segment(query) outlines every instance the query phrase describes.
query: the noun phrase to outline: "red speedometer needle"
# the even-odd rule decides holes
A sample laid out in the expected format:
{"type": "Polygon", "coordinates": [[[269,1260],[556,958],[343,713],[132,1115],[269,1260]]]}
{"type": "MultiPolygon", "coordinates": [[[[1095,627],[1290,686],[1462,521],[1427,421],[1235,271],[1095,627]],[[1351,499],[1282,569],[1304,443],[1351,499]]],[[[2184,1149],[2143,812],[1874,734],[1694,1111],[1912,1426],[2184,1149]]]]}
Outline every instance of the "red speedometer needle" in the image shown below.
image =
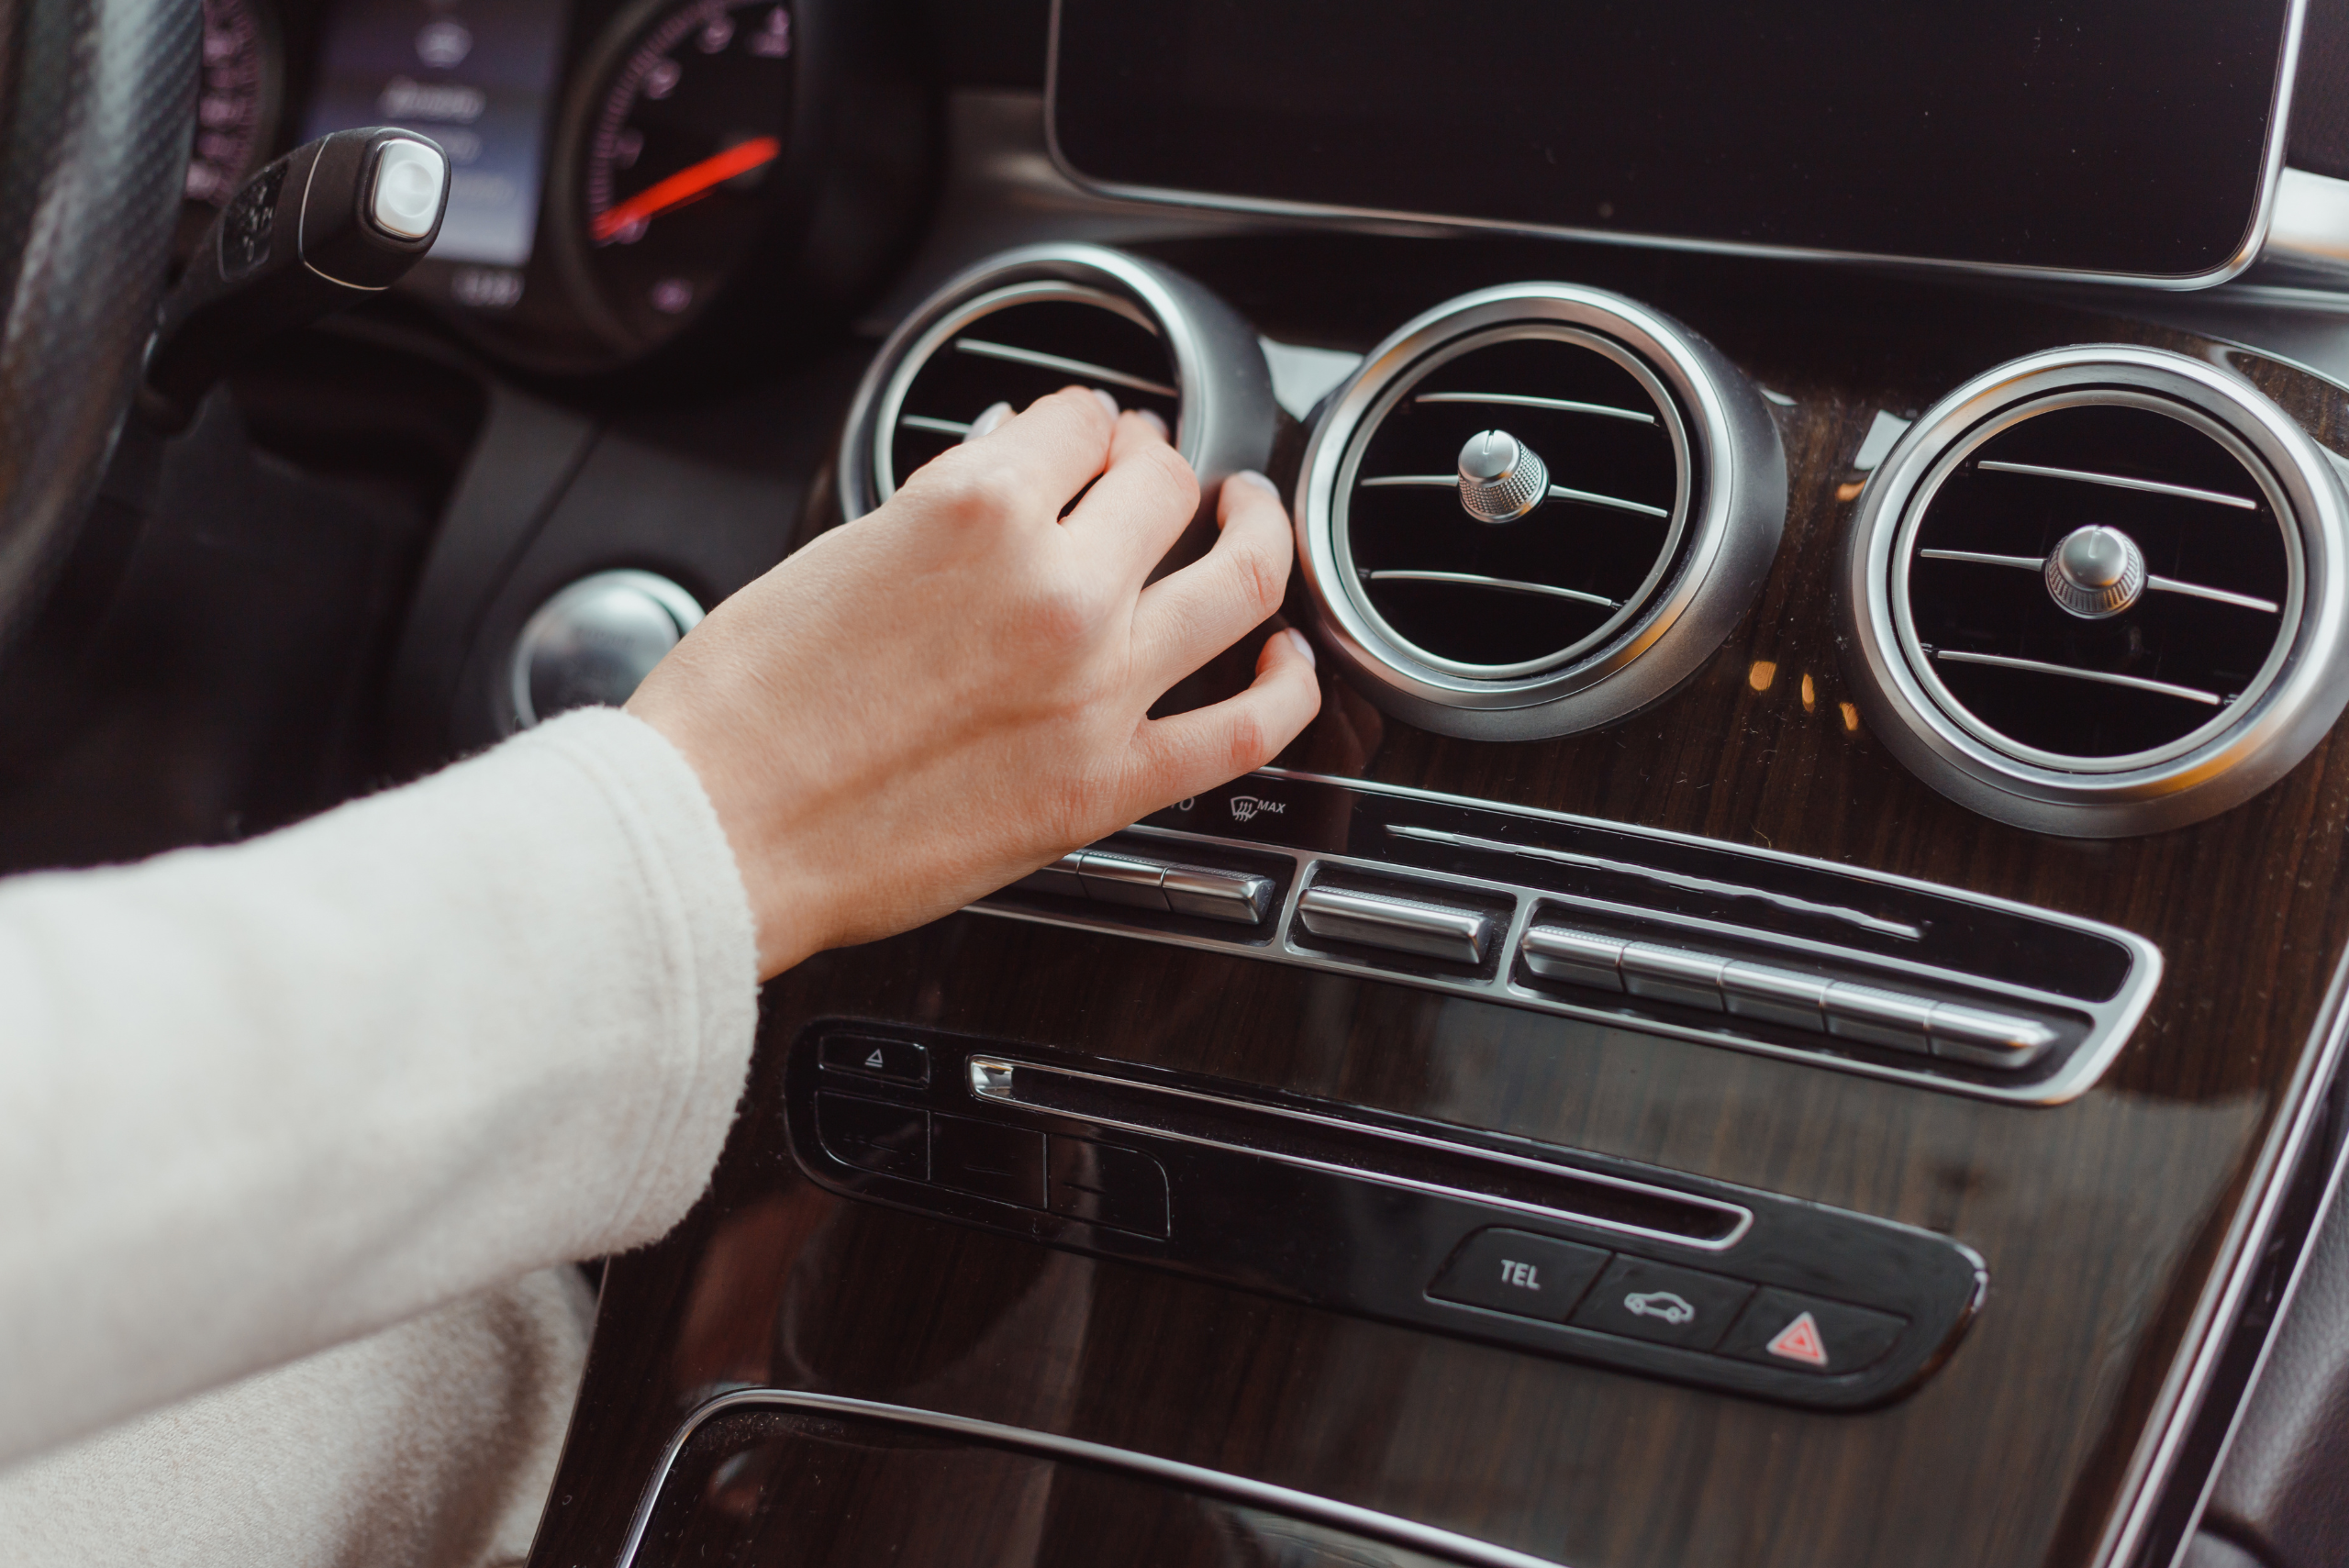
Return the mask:
{"type": "Polygon", "coordinates": [[[699,195],[714,186],[772,161],[780,155],[781,142],[774,137],[762,137],[747,140],[662,180],[596,217],[592,227],[595,239],[602,242],[612,239],[632,224],[641,222],[699,195]]]}

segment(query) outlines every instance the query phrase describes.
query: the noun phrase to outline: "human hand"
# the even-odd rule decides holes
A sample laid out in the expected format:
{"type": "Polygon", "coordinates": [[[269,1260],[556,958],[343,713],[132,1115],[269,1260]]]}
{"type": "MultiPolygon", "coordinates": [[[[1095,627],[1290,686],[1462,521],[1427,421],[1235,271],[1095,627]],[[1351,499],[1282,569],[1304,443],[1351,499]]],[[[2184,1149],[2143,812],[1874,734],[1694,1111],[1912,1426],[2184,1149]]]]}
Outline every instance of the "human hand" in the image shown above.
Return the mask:
{"type": "Polygon", "coordinates": [[[887,936],[941,916],[1110,830],[1264,763],[1302,729],[1320,705],[1309,644],[1292,630],[1267,639],[1246,691],[1203,709],[1151,720],[1146,710],[1174,683],[1270,617],[1282,601],[1292,550],[1286,513],[1269,482],[1236,476],[1219,495],[1219,539],[1206,557],[1145,587],[1145,580],[1197,510],[1197,481],[1154,421],[1071,387],[930,462],[874,514],[822,536],[718,606],[652,672],[626,706],[677,746],[703,781],[735,852],[756,918],[763,979],[824,948],[887,936]],[[1097,476],[1080,504],[1063,520],[1061,507],[1097,476]]]}

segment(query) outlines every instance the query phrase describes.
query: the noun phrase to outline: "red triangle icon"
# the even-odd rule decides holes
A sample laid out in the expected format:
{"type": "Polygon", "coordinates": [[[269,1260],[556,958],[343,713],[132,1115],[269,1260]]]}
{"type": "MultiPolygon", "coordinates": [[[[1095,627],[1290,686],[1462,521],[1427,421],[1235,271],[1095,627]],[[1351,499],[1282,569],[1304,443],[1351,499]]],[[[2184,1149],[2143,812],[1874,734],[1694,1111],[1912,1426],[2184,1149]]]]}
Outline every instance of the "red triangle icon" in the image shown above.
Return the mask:
{"type": "Polygon", "coordinates": [[[1772,1355],[1824,1369],[1828,1364],[1828,1355],[1817,1324],[1811,1313],[1804,1311],[1779,1331],[1765,1347],[1772,1355]]]}

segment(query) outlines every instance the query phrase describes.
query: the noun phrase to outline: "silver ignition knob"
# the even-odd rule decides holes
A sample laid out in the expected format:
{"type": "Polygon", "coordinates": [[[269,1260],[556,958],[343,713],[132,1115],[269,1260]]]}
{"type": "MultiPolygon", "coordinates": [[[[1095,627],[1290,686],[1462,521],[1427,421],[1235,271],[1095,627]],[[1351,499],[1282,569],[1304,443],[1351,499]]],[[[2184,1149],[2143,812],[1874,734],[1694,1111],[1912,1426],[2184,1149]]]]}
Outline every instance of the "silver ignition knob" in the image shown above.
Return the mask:
{"type": "Polygon", "coordinates": [[[2042,570],[2044,585],[2056,605],[2070,615],[2086,619],[2103,619],[2125,611],[2139,600],[2147,582],[2146,563],[2141,549],[2126,534],[2110,526],[2091,525],[2069,532],[2048,556],[2042,570]]]}
{"type": "Polygon", "coordinates": [[[573,583],[553,595],[529,618],[516,642],[510,669],[511,696],[518,725],[525,728],[568,708],[624,703],[652,668],[704,616],[700,605],[679,584],[639,569],[596,573],[573,583]]]}
{"type": "Polygon", "coordinates": [[[1528,515],[1547,497],[1550,481],[1545,463],[1528,447],[1505,431],[1491,429],[1473,435],[1462,449],[1458,460],[1458,487],[1461,503],[1469,515],[1482,522],[1497,524],[1511,521],[1528,515]]]}

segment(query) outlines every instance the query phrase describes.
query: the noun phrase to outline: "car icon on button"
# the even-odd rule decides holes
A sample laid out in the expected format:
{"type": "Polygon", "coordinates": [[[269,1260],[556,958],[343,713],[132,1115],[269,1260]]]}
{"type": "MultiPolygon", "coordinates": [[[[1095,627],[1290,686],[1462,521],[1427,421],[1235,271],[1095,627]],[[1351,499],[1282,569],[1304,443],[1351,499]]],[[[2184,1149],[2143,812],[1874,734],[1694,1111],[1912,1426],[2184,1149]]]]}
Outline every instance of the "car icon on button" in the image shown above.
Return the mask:
{"type": "Polygon", "coordinates": [[[1656,1318],[1672,1326],[1680,1326],[1690,1322],[1696,1318],[1696,1309],[1688,1301],[1675,1293],[1660,1291],[1626,1295],[1623,1303],[1625,1309],[1634,1316],[1656,1318]]]}

